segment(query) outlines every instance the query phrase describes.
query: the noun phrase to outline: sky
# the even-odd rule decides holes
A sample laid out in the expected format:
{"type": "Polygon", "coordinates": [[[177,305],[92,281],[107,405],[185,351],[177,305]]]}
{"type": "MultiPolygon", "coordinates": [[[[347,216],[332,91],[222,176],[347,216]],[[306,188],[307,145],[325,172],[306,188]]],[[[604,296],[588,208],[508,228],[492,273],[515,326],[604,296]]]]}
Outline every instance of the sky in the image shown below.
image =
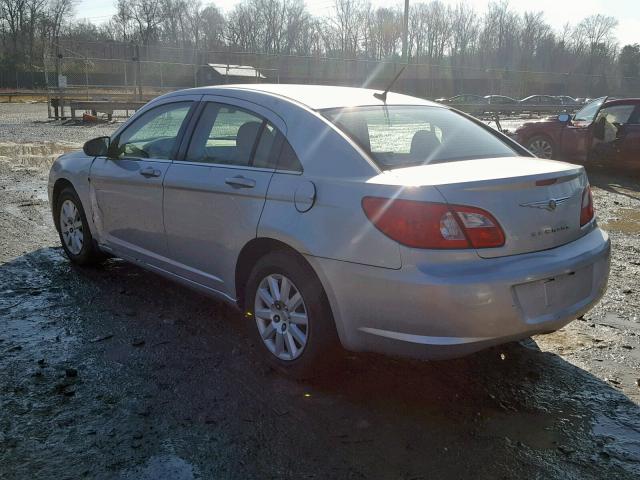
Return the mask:
{"type": "MultiPolygon", "coordinates": [[[[568,22],[574,24],[583,18],[592,14],[600,13],[616,17],[619,22],[616,33],[621,44],[640,43],[640,0],[510,0],[509,4],[513,10],[523,12],[528,10],[543,11],[547,20],[555,29],[559,29],[568,22]]],[[[76,8],[76,18],[86,18],[95,23],[101,23],[107,21],[115,12],[115,0],[80,0],[76,8]]],[[[334,3],[333,0],[306,0],[307,7],[313,15],[330,15],[334,3]]],[[[213,1],[203,0],[203,4],[213,3],[225,12],[230,10],[241,0],[219,0],[213,1]]],[[[369,0],[374,7],[382,6],[389,7],[403,4],[402,0],[369,0]]],[[[490,0],[467,0],[463,2],[471,5],[481,14],[485,9],[490,0]]],[[[461,0],[443,0],[444,3],[454,5],[461,0]]]]}

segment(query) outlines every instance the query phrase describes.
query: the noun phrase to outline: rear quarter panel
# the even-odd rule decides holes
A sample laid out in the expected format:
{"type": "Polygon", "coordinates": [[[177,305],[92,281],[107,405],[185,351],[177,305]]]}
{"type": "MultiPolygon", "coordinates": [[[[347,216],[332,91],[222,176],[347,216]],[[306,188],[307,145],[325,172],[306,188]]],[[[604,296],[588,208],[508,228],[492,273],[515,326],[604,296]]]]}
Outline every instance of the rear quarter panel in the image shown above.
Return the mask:
{"type": "Polygon", "coordinates": [[[376,229],[366,216],[361,206],[362,198],[368,195],[387,197],[417,195],[424,200],[442,201],[442,197],[435,188],[419,189],[380,184],[371,182],[380,172],[352,142],[313,112],[299,111],[287,115],[288,138],[303,166],[303,174],[276,172],[272,179],[258,229],[258,236],[278,239],[288,244],[303,254],[399,270],[402,264],[399,245],[376,229]],[[317,196],[312,208],[306,212],[300,212],[296,209],[294,198],[296,190],[308,181],[314,184],[317,196]]]}

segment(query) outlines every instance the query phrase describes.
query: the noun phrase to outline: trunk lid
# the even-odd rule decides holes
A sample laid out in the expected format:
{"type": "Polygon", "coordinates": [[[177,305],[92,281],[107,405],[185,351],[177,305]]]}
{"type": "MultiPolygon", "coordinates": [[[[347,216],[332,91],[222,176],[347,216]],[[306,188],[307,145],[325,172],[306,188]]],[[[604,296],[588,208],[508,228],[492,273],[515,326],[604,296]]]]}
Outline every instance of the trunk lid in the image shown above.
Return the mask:
{"type": "Polygon", "coordinates": [[[408,187],[432,186],[438,189],[448,203],[478,207],[491,213],[500,224],[506,237],[503,247],[480,249],[476,251],[482,258],[492,258],[550,249],[573,241],[585,234],[585,229],[580,227],[580,214],[583,190],[588,183],[583,167],[562,162],[526,157],[507,157],[453,162],[404,168],[387,171],[375,178],[374,183],[384,183],[408,187]]]}

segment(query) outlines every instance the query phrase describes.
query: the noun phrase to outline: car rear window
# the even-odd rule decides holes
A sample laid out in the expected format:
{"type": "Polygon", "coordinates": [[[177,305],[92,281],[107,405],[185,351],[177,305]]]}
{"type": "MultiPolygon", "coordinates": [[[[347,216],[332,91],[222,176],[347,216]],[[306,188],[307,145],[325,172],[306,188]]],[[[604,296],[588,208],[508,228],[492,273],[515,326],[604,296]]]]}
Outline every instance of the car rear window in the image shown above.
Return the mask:
{"type": "Polygon", "coordinates": [[[442,107],[416,106],[369,106],[326,110],[320,112],[364,149],[382,170],[406,166],[518,155],[516,151],[494,134],[461,115],[442,107]]]}

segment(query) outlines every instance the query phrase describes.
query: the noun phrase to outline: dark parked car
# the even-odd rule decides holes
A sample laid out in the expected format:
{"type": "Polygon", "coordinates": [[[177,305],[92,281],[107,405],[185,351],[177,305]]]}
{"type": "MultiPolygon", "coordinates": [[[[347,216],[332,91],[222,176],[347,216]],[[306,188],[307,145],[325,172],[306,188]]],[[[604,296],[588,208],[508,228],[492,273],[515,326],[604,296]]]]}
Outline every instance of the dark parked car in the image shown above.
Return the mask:
{"type": "Polygon", "coordinates": [[[552,96],[546,95],[531,95],[520,100],[520,104],[525,105],[559,105],[561,104],[559,100],[552,96]]]}
{"type": "Polygon", "coordinates": [[[488,95],[484,97],[487,100],[489,104],[496,105],[515,105],[519,103],[518,100],[511,97],[500,95],[488,95]]]}
{"type": "Polygon", "coordinates": [[[603,96],[586,105],[573,116],[562,114],[555,118],[539,122],[527,123],[515,131],[515,139],[538,157],[560,159],[595,165],[629,169],[640,173],[640,99],[629,99],[609,100],[603,96]]]}
{"type": "Polygon", "coordinates": [[[472,104],[489,104],[488,100],[484,97],[479,95],[467,94],[461,94],[449,98],[445,98],[437,99],[436,102],[456,105],[465,104],[467,105],[472,104]]]}

